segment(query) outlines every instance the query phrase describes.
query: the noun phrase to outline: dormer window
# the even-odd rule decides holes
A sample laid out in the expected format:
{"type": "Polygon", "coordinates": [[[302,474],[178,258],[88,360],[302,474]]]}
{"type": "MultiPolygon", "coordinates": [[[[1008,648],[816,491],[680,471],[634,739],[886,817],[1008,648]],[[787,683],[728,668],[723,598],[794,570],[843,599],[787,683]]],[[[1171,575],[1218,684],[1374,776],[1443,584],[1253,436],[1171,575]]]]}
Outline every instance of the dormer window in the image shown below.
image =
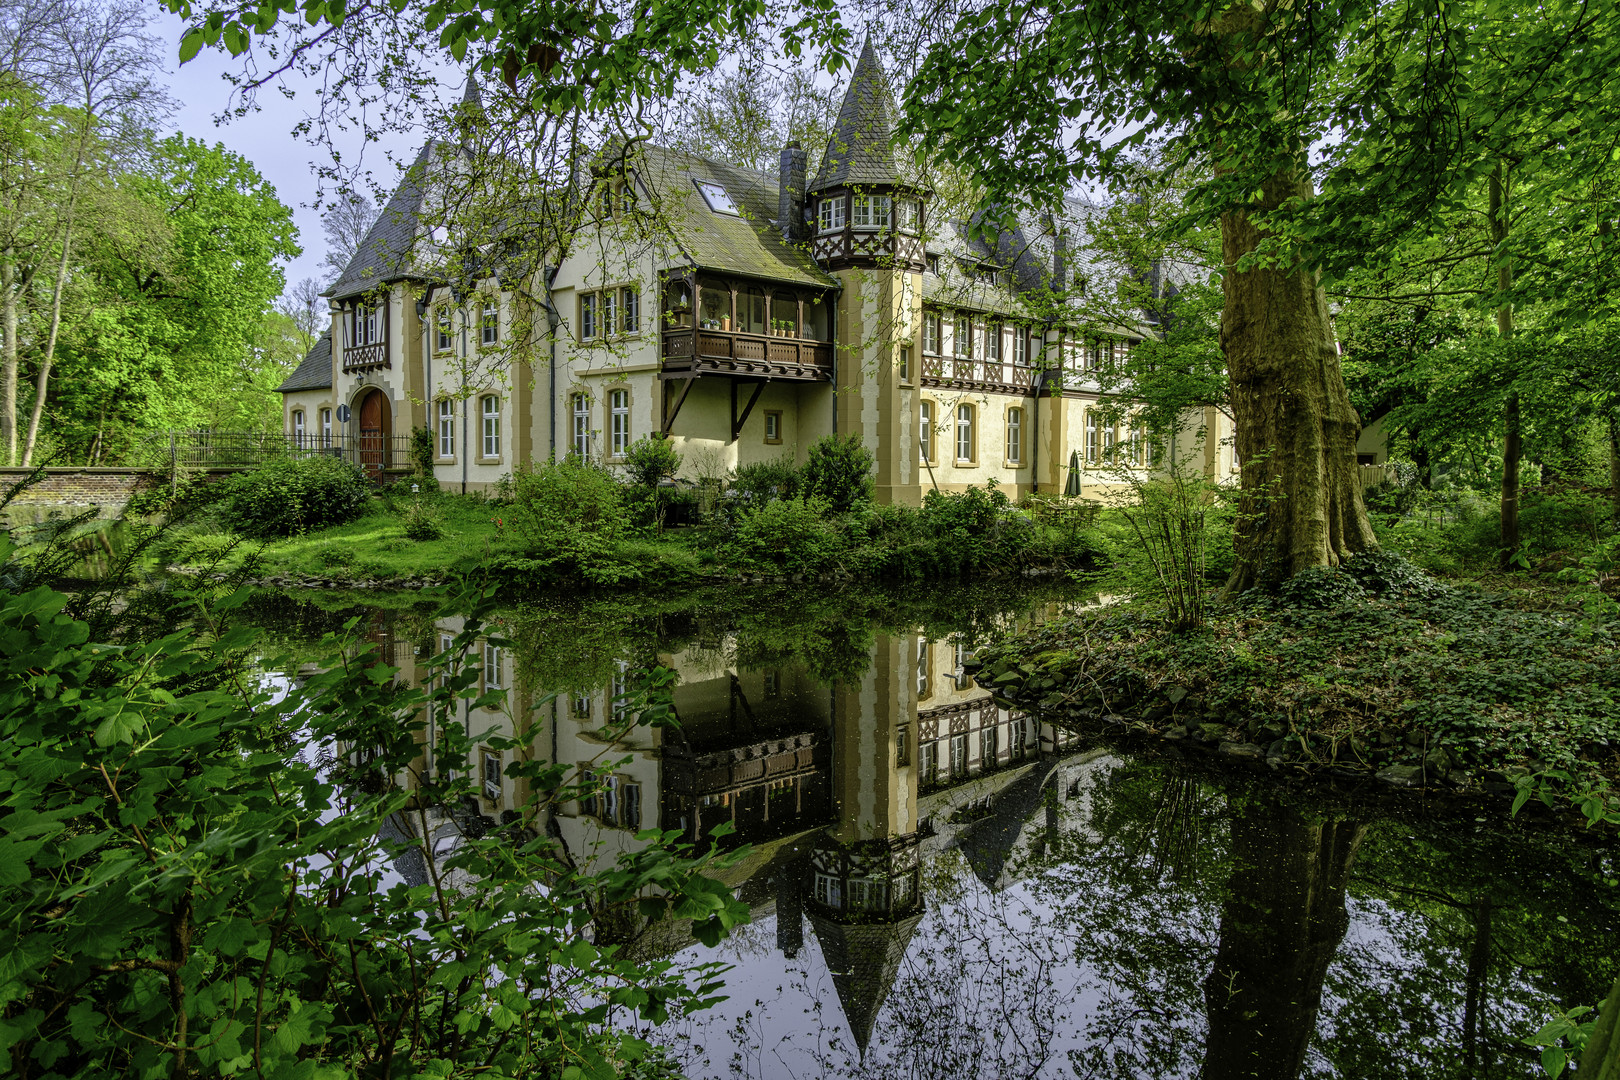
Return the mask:
{"type": "Polygon", "coordinates": [[[853,199],[852,219],[854,227],[858,229],[885,229],[890,226],[892,202],[890,196],[877,196],[855,195],[853,199]]]}
{"type": "Polygon", "coordinates": [[[819,208],[819,226],[822,233],[834,232],[843,229],[845,224],[845,203],[842,197],[820,199],[819,208]]]}
{"type": "Polygon", "coordinates": [[[452,349],[453,344],[451,314],[447,308],[441,307],[435,312],[436,352],[447,353],[452,349]]]}
{"type": "Polygon", "coordinates": [[[481,345],[492,345],[498,343],[499,323],[499,311],[497,303],[492,300],[486,300],[483,305],[481,316],[481,345]]]}
{"type": "Polygon", "coordinates": [[[926,269],[928,273],[938,276],[941,272],[941,258],[939,255],[931,254],[926,256],[926,269]]]}
{"type": "Polygon", "coordinates": [[[710,210],[715,213],[740,216],[740,211],[723,186],[711,181],[697,181],[697,186],[710,210]]]}
{"type": "Polygon", "coordinates": [[[986,265],[979,265],[975,271],[975,279],[982,284],[993,285],[997,284],[997,271],[994,267],[986,265]]]}

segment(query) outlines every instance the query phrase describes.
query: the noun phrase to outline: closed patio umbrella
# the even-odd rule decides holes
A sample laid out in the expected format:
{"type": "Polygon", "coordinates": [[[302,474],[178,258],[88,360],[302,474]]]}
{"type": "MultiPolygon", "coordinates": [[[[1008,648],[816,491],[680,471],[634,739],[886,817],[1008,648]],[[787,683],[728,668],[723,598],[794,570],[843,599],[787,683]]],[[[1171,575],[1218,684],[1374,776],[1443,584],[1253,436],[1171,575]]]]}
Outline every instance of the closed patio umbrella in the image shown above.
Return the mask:
{"type": "Polygon", "coordinates": [[[1077,451],[1071,451],[1071,457],[1069,465],[1069,473],[1063,494],[1067,497],[1077,497],[1081,495],[1082,489],[1082,482],[1080,472],[1080,463],[1077,451]]]}

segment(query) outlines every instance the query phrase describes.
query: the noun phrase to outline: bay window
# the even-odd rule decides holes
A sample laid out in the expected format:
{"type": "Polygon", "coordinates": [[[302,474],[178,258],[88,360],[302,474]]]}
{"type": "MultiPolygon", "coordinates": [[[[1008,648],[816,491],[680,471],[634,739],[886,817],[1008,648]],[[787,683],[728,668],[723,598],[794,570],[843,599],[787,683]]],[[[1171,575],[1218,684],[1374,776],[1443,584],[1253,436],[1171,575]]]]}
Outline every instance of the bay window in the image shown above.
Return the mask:
{"type": "Polygon", "coordinates": [[[819,207],[819,219],[820,231],[824,233],[840,230],[845,226],[845,206],[843,197],[833,197],[820,200],[819,207]]]}

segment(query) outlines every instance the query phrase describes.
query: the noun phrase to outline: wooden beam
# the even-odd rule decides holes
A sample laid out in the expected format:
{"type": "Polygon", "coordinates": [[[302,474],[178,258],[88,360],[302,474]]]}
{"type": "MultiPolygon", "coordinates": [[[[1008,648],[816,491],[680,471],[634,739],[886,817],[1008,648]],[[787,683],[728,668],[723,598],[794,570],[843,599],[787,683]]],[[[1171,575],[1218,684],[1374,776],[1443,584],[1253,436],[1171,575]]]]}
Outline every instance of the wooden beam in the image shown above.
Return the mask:
{"type": "MultiPolygon", "coordinates": [[[[666,403],[666,412],[661,431],[663,435],[668,436],[675,420],[696,378],[695,374],[685,378],[673,409],[669,410],[666,403]]],[[[665,386],[666,402],[668,395],[668,384],[666,381],[665,386]]]]}
{"type": "Polygon", "coordinates": [[[759,398],[765,385],[765,381],[756,382],[754,391],[739,418],[737,411],[737,382],[733,378],[731,386],[731,407],[732,425],[730,442],[735,442],[740,436],[741,431],[748,417],[759,398]]]}

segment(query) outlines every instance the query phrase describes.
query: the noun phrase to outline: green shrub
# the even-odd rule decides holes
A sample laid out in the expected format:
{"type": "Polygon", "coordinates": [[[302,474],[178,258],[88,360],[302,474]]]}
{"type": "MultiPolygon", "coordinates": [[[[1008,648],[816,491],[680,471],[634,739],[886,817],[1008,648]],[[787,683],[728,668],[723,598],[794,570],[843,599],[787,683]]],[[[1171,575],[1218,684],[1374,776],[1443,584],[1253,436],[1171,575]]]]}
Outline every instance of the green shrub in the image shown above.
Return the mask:
{"type": "Polygon", "coordinates": [[[726,544],[724,554],[729,562],[740,567],[780,573],[821,572],[831,567],[843,552],[845,545],[839,530],[825,519],[829,507],[819,499],[776,500],[744,511],[726,544]]]}
{"type": "Polygon", "coordinates": [[[525,558],[512,566],[536,582],[559,575],[568,582],[577,579],[604,585],[625,583],[639,579],[640,570],[620,556],[618,545],[627,525],[624,487],[606,469],[583,463],[571,455],[560,460],[520,465],[513,475],[513,500],[509,515],[510,527],[522,543],[525,558]]]}
{"type": "Polygon", "coordinates": [[[655,487],[661,480],[674,476],[680,469],[681,459],[670,440],[660,435],[642,437],[626,449],[624,460],[626,473],[633,484],[644,487],[655,487]]]}
{"type": "Polygon", "coordinates": [[[864,447],[859,435],[830,435],[811,443],[802,476],[802,493],[805,497],[823,500],[830,512],[842,514],[871,501],[873,489],[872,471],[874,460],[872,453],[864,447]]]}
{"type": "Polygon", "coordinates": [[[737,466],[728,487],[736,495],[734,507],[737,511],[758,507],[775,500],[793,499],[799,494],[803,478],[790,455],[784,455],[774,460],[737,466]]]}
{"type": "Polygon", "coordinates": [[[346,524],[362,516],[372,489],[361,469],[340,459],[326,456],[276,458],[230,481],[224,506],[227,523],[238,532],[253,536],[284,536],[346,524]]]}
{"type": "Polygon", "coordinates": [[[415,472],[416,482],[423,491],[436,491],[440,488],[434,472],[435,451],[433,432],[425,425],[412,428],[409,455],[415,472]]]}
{"type": "Polygon", "coordinates": [[[432,541],[444,537],[444,529],[439,517],[430,504],[425,504],[419,498],[413,500],[405,509],[403,516],[404,532],[408,538],[418,541],[432,541]]]}

